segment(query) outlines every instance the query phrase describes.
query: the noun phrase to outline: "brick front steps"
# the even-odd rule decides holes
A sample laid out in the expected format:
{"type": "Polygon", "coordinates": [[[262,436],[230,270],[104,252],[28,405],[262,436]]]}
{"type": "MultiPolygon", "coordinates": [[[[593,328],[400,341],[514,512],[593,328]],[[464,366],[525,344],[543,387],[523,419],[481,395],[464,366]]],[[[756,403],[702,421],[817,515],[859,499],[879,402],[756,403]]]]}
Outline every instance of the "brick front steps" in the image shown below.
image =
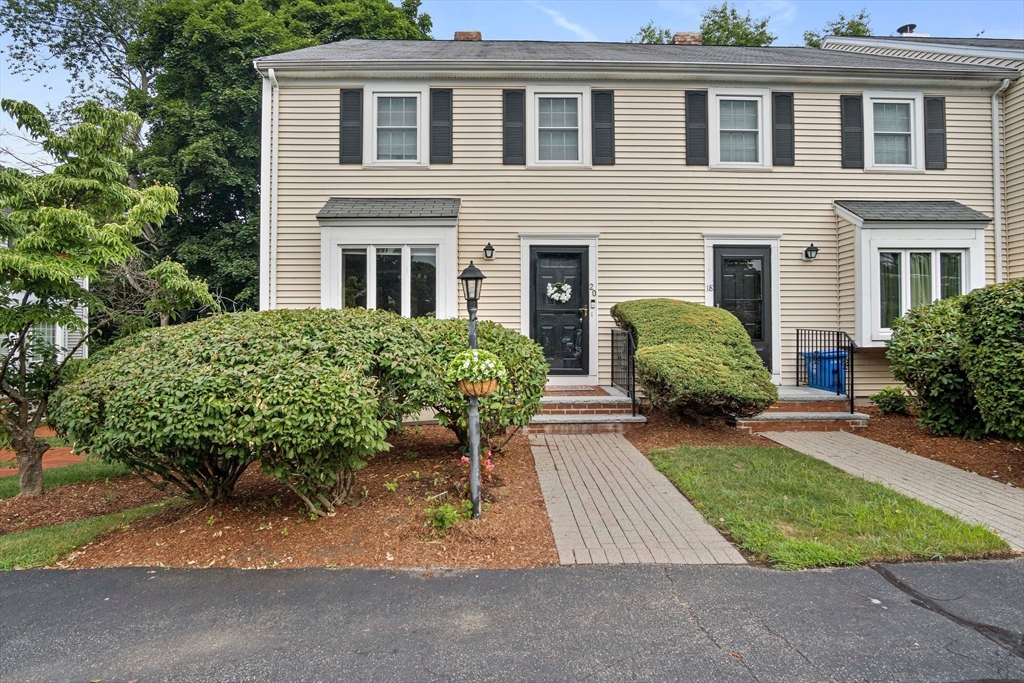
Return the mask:
{"type": "Polygon", "coordinates": [[[735,427],[754,433],[773,431],[780,432],[811,431],[821,432],[836,431],[853,431],[865,426],[869,416],[863,413],[849,412],[849,400],[844,396],[806,387],[779,387],[779,400],[761,414],[748,418],[736,418],[735,427]]]}
{"type": "Polygon", "coordinates": [[[582,388],[579,392],[556,387],[543,398],[541,411],[523,431],[528,434],[590,434],[623,432],[631,424],[647,422],[645,417],[632,414],[632,400],[615,387],[605,387],[597,393],[591,388],[582,388]]]}

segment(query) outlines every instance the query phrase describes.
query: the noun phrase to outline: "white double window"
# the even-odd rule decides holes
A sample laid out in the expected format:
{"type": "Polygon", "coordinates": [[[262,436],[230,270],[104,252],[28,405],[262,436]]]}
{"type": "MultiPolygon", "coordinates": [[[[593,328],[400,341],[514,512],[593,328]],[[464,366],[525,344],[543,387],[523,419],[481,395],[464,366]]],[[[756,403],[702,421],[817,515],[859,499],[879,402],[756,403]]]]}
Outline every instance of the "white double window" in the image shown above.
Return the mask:
{"type": "Polygon", "coordinates": [[[879,248],[876,253],[877,275],[876,330],[890,332],[892,322],[913,308],[965,293],[967,258],[966,252],[962,250],[940,250],[879,248]]]}
{"type": "Polygon", "coordinates": [[[923,112],[923,97],[920,93],[866,92],[864,96],[865,148],[865,166],[866,170],[913,171],[923,170],[924,159],[923,112]]]}
{"type": "Polygon", "coordinates": [[[364,160],[368,160],[367,165],[426,165],[429,155],[427,132],[429,128],[427,116],[428,89],[424,86],[406,87],[400,84],[386,87],[378,86],[367,88],[364,107],[364,122],[368,123],[364,136],[364,160]]]}
{"type": "Polygon", "coordinates": [[[436,317],[438,285],[438,250],[436,245],[364,245],[341,247],[340,302],[342,308],[362,308],[387,310],[405,317],[436,317]]]}
{"type": "Polygon", "coordinates": [[[526,124],[528,133],[527,148],[527,164],[533,166],[578,166],[591,164],[590,137],[590,88],[583,86],[528,86],[527,91],[526,124]]]}
{"type": "Polygon", "coordinates": [[[770,91],[761,89],[713,89],[709,89],[709,116],[710,120],[709,141],[711,167],[760,170],[771,168],[771,137],[767,125],[770,97],[770,91]]]}

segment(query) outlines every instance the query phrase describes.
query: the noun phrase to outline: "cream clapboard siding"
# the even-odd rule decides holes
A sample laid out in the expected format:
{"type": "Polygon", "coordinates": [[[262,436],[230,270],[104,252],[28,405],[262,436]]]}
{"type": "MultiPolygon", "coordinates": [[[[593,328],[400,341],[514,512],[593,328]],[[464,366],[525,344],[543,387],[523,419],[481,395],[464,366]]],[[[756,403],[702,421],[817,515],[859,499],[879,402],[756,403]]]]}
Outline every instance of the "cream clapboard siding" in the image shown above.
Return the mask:
{"type": "Polygon", "coordinates": [[[946,94],[950,169],[916,174],[887,174],[840,168],[840,92],[797,92],[795,102],[797,166],[764,172],[723,171],[684,165],[684,87],[593,84],[616,89],[616,165],[574,169],[541,169],[502,165],[501,88],[522,84],[459,84],[454,89],[454,164],[429,167],[363,167],[337,164],[339,88],[282,82],[280,94],[280,149],[278,165],[277,307],[306,307],[320,304],[320,234],[315,214],[329,197],[457,197],[463,200],[459,221],[459,265],[475,258],[488,276],[479,314],[516,329],[520,326],[520,233],[599,233],[598,266],[600,381],[609,381],[610,307],[619,301],[664,295],[703,303],[705,295],[703,232],[781,235],[781,296],[783,383],[795,382],[795,328],[804,327],[836,329],[839,324],[835,199],[901,200],[910,198],[956,200],[991,216],[992,201],[988,99],[985,94],[946,94]],[[815,262],[802,261],[802,250],[812,241],[822,249],[815,262]],[[482,248],[489,240],[497,251],[494,261],[482,261],[482,248]]]}
{"type": "MultiPolygon", "coordinates": [[[[1008,278],[1024,277],[1024,76],[1013,82],[1003,95],[1001,117],[1002,123],[1001,140],[1003,147],[1004,248],[1005,274],[1008,278]]],[[[828,49],[916,59],[1003,67],[1016,69],[1024,75],[1024,56],[1020,59],[945,54],[938,52],[892,47],[835,44],[829,43],[828,49]]]]}

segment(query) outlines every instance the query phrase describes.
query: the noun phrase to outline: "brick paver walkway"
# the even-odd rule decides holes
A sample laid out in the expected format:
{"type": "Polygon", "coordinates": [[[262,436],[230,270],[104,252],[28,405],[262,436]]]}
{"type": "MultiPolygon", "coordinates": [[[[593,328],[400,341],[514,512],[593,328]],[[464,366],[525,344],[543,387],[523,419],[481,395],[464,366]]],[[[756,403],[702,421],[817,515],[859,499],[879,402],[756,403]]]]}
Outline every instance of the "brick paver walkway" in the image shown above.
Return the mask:
{"type": "Polygon", "coordinates": [[[620,434],[564,435],[536,434],[529,437],[561,564],[610,564],[633,563],[684,564],[744,564],[743,556],[720,535],[667,479],[653,468],[652,464],[620,434]]]}
{"type": "Polygon", "coordinates": [[[1024,491],[957,468],[846,432],[764,432],[763,436],[795,450],[825,461],[854,475],[876,482],[968,521],[992,529],[1015,550],[1024,550],[1024,491]]]}

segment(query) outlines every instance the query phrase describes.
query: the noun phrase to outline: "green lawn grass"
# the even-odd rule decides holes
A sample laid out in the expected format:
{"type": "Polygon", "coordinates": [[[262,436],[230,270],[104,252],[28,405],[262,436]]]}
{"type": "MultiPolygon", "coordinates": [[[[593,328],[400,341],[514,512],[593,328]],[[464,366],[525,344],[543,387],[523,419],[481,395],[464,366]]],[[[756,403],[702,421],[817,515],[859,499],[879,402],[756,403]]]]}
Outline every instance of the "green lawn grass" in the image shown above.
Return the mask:
{"type": "MultiPolygon", "coordinates": [[[[130,473],[126,466],[119,464],[109,464],[96,460],[45,470],[43,475],[44,489],[62,485],[124,476],[130,473]]],[[[0,499],[10,498],[18,494],[18,478],[16,474],[0,478],[0,499]]]]}
{"type": "Polygon", "coordinates": [[[179,498],[169,498],[161,502],[127,510],[122,512],[78,521],[56,526],[42,527],[22,532],[0,536],[0,571],[29,568],[52,565],[59,558],[76,548],[86,544],[102,534],[129,524],[135,520],[155,514],[186,502],[179,498]]]}
{"type": "Polygon", "coordinates": [[[824,462],[788,449],[753,447],[682,447],[654,450],[649,455],[656,468],[668,477],[709,521],[758,559],[783,569],[863,564],[867,562],[978,556],[1009,551],[1007,544],[988,530],[961,521],[945,513],[882,486],[848,474],[824,462]]]}

